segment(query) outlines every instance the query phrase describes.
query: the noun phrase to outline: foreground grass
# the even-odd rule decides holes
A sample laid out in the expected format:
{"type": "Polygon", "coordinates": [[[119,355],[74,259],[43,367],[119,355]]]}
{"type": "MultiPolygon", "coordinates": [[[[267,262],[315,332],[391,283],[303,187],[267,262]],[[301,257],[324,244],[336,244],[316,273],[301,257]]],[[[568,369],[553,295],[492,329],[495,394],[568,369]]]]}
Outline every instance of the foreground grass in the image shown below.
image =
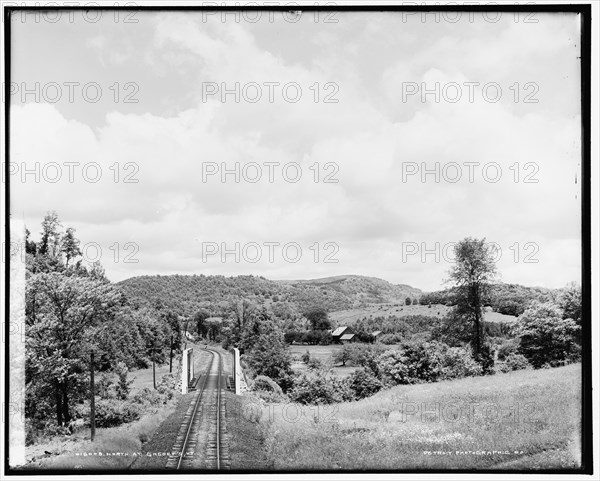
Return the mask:
{"type": "Polygon", "coordinates": [[[268,406],[263,409],[261,422],[266,433],[267,464],[274,469],[396,470],[407,469],[567,469],[580,467],[580,364],[551,369],[520,371],[492,376],[409,386],[397,386],[361,401],[330,406],[302,406],[288,405],[268,406]]]}
{"type": "Polygon", "coordinates": [[[36,452],[48,450],[53,456],[40,459],[36,457],[22,469],[51,470],[61,469],[68,470],[78,469],[83,470],[99,469],[106,470],[125,470],[136,460],[136,456],[141,455],[143,444],[154,435],[157,429],[174,409],[180,396],[177,396],[166,404],[141,417],[139,420],[113,428],[97,428],[94,442],[90,440],[89,429],[70,436],[62,436],[36,446],[36,452]]]}

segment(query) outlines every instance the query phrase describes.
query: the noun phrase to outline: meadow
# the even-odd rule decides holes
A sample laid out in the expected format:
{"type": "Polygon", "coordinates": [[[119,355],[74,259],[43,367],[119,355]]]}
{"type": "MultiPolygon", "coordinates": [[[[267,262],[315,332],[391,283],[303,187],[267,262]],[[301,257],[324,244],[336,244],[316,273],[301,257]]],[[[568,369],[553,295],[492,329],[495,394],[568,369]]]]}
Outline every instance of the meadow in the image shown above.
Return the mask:
{"type": "MultiPolygon", "coordinates": [[[[430,308],[426,305],[406,305],[390,303],[382,304],[370,304],[363,307],[337,311],[329,313],[329,318],[334,322],[336,326],[351,325],[358,320],[367,317],[383,317],[394,316],[401,317],[415,315],[419,315],[437,317],[444,317],[452,308],[442,304],[432,304],[430,308]]],[[[493,322],[506,322],[511,323],[515,321],[516,317],[488,310],[487,309],[484,315],[486,321],[493,322]]]]}
{"type": "Polygon", "coordinates": [[[551,369],[514,371],[510,373],[425,384],[396,386],[360,401],[323,406],[269,405],[264,408],[260,421],[264,430],[267,464],[274,469],[311,470],[494,469],[546,469],[575,468],[580,466],[580,363],[551,369]]]}

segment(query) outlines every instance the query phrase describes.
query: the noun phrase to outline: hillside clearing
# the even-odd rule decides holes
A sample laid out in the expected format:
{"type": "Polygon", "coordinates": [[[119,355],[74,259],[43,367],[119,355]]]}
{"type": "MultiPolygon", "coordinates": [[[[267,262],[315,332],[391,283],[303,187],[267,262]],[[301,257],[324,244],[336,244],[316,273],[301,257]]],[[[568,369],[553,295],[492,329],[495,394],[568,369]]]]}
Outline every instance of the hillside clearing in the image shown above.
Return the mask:
{"type": "Polygon", "coordinates": [[[477,378],[471,378],[427,384],[396,386],[361,401],[324,406],[279,405],[266,407],[261,418],[267,432],[266,447],[269,459],[275,469],[349,470],[448,469],[529,469],[576,468],[580,466],[580,363],[563,367],[544,370],[528,370],[477,378]]]}

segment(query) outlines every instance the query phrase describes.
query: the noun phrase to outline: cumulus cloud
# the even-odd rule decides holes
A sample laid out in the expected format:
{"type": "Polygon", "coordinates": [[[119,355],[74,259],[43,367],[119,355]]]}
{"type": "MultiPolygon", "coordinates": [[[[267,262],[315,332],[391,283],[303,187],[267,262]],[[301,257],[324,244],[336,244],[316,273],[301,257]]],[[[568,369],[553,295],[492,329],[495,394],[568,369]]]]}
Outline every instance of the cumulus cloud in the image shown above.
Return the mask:
{"type": "MultiPolygon", "coordinates": [[[[506,281],[557,287],[579,276],[580,186],[574,182],[579,170],[578,71],[572,42],[579,34],[572,17],[548,15],[528,31],[514,22],[465,24],[459,29],[440,24],[400,23],[397,15],[347,15],[347,21],[319,31],[314,22],[283,24],[205,21],[199,15],[173,14],[147,17],[145,47],[135,58],[139,84],[153,108],[132,111],[117,103],[104,108],[102,122],[95,124],[80,106],[81,116],[68,113],[59,105],[29,102],[11,108],[11,161],[20,171],[11,176],[12,206],[34,232],[46,210],[57,210],[66,224],[75,226],[82,240],[102,245],[104,266],[112,279],[152,273],[258,274],[274,278],[303,278],[350,273],[370,275],[427,289],[438,289],[449,265],[442,255],[445,245],[469,235],[488,238],[501,246],[500,268],[506,281]],[[502,86],[502,98],[496,102],[486,101],[478,90],[476,100],[452,102],[418,94],[403,98],[402,89],[407,82],[419,86],[494,82],[502,86]],[[262,88],[262,98],[255,103],[214,92],[214,86],[231,88],[253,82],[262,88]],[[537,81],[539,102],[527,105],[514,101],[512,84],[537,81]],[[203,261],[203,242],[233,248],[240,243],[240,263],[230,253],[223,264],[218,253],[203,261]],[[280,87],[293,81],[303,92],[297,103],[284,99],[280,87]],[[303,253],[296,263],[286,259],[281,246],[297,242],[303,253]],[[139,246],[132,263],[123,263],[123,245],[130,241],[139,246]],[[88,178],[99,169],[102,175],[95,183],[83,177],[83,168],[90,163],[88,178]],[[54,173],[52,163],[60,165],[63,175],[55,182],[47,181],[54,173]],[[268,99],[268,83],[279,83],[273,102],[268,99]],[[24,169],[39,169],[42,179],[21,175],[24,169]],[[164,93],[155,76],[173,80],[164,93]],[[273,263],[266,243],[278,243],[273,263]],[[254,242],[262,247],[262,258],[255,259],[254,242]],[[301,38],[307,47],[298,44],[298,32],[315,33],[301,38]],[[175,98],[163,108],[157,98],[175,98]],[[68,179],[68,165],[73,165],[75,180],[68,179]],[[115,242],[121,250],[118,262],[115,257],[115,242]],[[223,167],[230,170],[222,182],[223,167]],[[326,95],[338,102],[323,102],[326,95]]],[[[101,36],[80,31],[87,44],[104,51],[112,33],[108,27],[101,36]]]]}

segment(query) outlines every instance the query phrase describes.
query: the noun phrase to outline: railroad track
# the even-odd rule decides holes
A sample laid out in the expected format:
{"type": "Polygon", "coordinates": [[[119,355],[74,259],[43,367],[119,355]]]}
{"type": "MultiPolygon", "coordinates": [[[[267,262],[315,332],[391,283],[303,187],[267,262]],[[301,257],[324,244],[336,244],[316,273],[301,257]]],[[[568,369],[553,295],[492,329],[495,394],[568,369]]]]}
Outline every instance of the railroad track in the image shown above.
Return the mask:
{"type": "Polygon", "coordinates": [[[187,470],[194,469],[219,470],[223,468],[222,432],[223,426],[222,419],[223,411],[221,391],[222,393],[223,360],[220,352],[207,349],[205,350],[213,355],[203,376],[199,377],[194,386],[197,390],[185,416],[173,449],[173,455],[168,458],[166,469],[187,470]]]}

